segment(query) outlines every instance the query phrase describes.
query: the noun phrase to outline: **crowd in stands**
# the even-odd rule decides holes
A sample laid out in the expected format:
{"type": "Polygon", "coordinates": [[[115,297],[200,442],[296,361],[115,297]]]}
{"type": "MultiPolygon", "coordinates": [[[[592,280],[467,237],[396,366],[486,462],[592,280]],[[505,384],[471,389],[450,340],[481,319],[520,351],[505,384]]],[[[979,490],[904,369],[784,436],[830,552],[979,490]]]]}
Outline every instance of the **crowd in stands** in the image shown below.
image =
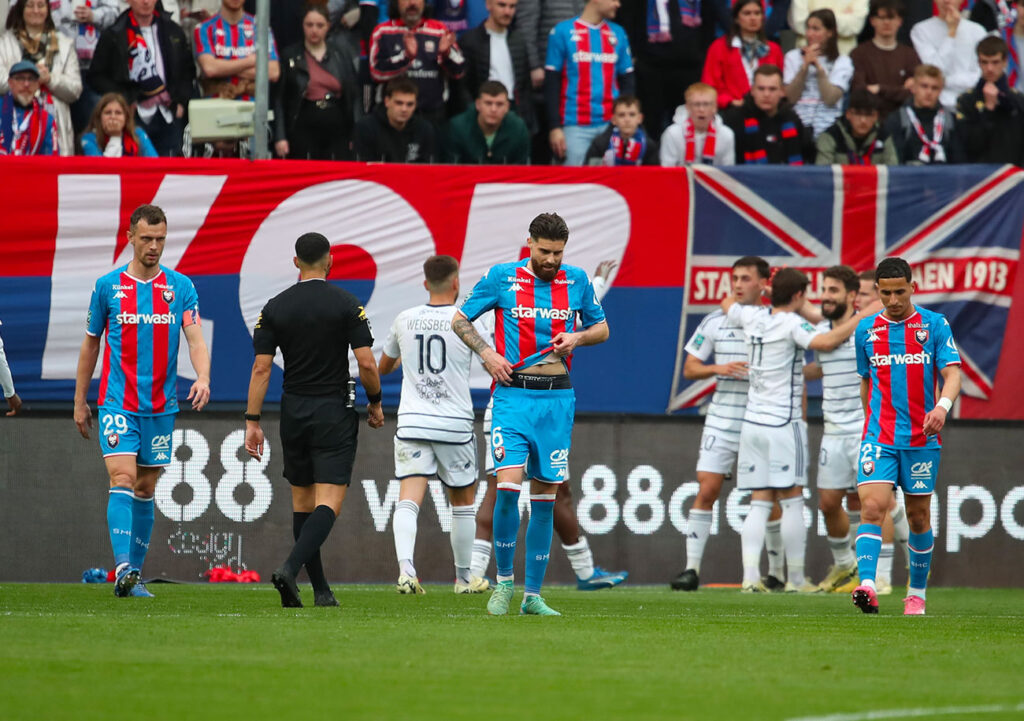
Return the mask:
{"type": "MultiPolygon", "coordinates": [[[[1024,163],[1024,78],[1017,63],[1024,46],[1024,0],[850,0],[271,0],[267,75],[270,81],[270,148],[278,158],[415,163],[597,165],[860,164],[1024,163]]],[[[228,156],[246,153],[246,141],[192,142],[189,104],[201,99],[252,100],[256,92],[257,37],[254,0],[0,0],[0,155],[228,156]]]]}

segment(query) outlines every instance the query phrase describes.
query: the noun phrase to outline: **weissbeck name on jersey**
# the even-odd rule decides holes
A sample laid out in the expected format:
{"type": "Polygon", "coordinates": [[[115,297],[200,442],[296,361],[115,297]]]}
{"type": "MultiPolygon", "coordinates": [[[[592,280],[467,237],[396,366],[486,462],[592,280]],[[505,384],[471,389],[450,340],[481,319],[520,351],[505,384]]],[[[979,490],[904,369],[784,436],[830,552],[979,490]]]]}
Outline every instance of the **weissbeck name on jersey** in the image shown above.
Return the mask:
{"type": "Polygon", "coordinates": [[[94,287],[87,316],[87,333],[95,337],[105,333],[106,343],[98,401],[99,406],[142,415],[158,415],[177,412],[177,361],[181,329],[200,322],[197,293],[187,276],[165,269],[148,282],[127,275],[126,265],[100,278],[94,287]]]}
{"type": "Polygon", "coordinates": [[[860,377],[868,380],[868,417],[864,429],[864,440],[896,448],[941,447],[941,440],[937,435],[925,436],[923,429],[925,415],[935,407],[940,371],[948,365],[961,365],[961,359],[948,322],[943,315],[918,306],[910,317],[899,322],[889,320],[881,313],[861,321],[855,333],[857,372],[860,377]]]}
{"type": "Polygon", "coordinates": [[[528,258],[521,261],[494,266],[476,285],[461,305],[461,311],[472,321],[489,311],[494,310],[495,350],[517,368],[528,367],[538,362],[551,352],[553,339],[562,332],[575,332],[578,314],[582,328],[588,328],[605,320],[605,314],[590,279],[583,269],[563,264],[550,284],[534,275],[528,269],[528,258]]]}

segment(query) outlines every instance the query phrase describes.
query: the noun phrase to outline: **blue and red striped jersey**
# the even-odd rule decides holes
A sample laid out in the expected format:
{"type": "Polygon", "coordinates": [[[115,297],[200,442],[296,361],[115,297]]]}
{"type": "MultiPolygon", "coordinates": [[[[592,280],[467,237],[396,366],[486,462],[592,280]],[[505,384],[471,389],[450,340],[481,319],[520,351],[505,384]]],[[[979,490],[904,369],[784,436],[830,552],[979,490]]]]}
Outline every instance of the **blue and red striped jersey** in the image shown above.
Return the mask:
{"type": "Polygon", "coordinates": [[[152,280],[142,281],[128,274],[126,265],[101,277],[94,287],[88,312],[87,333],[95,337],[106,331],[106,342],[98,400],[98,406],[141,415],[161,415],[178,412],[176,388],[179,341],[182,328],[200,323],[197,293],[189,277],[163,267],[152,280]]]}
{"type": "Polygon", "coordinates": [[[560,22],[551,30],[547,47],[545,69],[561,73],[562,81],[560,115],[564,126],[592,126],[604,124],[611,119],[614,100],[619,94],[618,77],[634,71],[627,35],[622,27],[608,21],[594,27],[577,18],[560,22]]]}
{"type": "Polygon", "coordinates": [[[924,435],[923,427],[926,414],[935,407],[937,382],[941,370],[949,365],[961,365],[961,359],[948,322],[942,314],[917,306],[911,316],[899,322],[890,320],[880,313],[862,320],[857,327],[855,338],[858,374],[869,381],[868,404],[862,440],[896,448],[941,448],[941,437],[924,435]]]}
{"type": "Polygon", "coordinates": [[[563,264],[551,283],[538,278],[528,269],[529,258],[521,261],[496,265],[478,282],[461,306],[461,312],[473,321],[489,310],[495,310],[495,350],[517,369],[532,366],[552,351],[552,339],[562,332],[575,332],[578,313],[581,326],[587,328],[605,320],[605,314],[587,273],[580,268],[563,264]]]}
{"type": "MultiPolygon", "coordinates": [[[[218,13],[205,22],[195,28],[193,46],[196,57],[203,54],[208,54],[220,59],[228,60],[243,59],[257,53],[256,40],[256,29],[255,16],[245,12],[241,21],[236,24],[231,24],[218,13]]],[[[279,60],[272,30],[269,30],[269,60],[275,61],[279,60]]],[[[237,75],[222,79],[235,85],[240,84],[240,79],[237,75]]],[[[236,98],[240,100],[253,100],[252,96],[243,93],[236,98]]]]}

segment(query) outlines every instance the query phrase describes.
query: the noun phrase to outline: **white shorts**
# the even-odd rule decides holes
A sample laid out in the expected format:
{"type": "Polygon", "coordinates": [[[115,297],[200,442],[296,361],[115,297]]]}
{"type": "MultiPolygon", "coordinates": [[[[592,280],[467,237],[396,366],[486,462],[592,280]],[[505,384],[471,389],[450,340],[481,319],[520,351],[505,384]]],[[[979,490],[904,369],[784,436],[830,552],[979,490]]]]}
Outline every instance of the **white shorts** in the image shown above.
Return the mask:
{"type": "Polygon", "coordinates": [[[719,431],[705,427],[702,433],[699,454],[696,466],[696,472],[706,472],[727,475],[731,474],[737,459],[739,444],[738,439],[733,435],[727,435],[719,431]]]}
{"type": "Polygon", "coordinates": [[[779,427],[762,426],[744,422],[740,438],[737,467],[737,488],[742,490],[785,489],[798,485],[806,486],[806,462],[808,450],[806,423],[802,420],[795,420],[779,427]]]}
{"type": "Polygon", "coordinates": [[[824,435],[822,438],[818,464],[817,485],[818,489],[839,490],[856,492],[857,482],[857,468],[861,442],[859,433],[849,435],[824,435]]]}
{"type": "Polygon", "coordinates": [[[485,475],[495,475],[494,461],[492,453],[490,452],[491,444],[491,432],[493,405],[493,397],[491,397],[485,411],[483,422],[483,431],[486,451],[485,454],[485,475]]]}
{"type": "Polygon", "coordinates": [[[436,476],[448,487],[460,488],[472,485],[477,479],[477,451],[475,438],[464,444],[448,444],[435,442],[402,440],[396,437],[394,441],[395,477],[400,480],[412,476],[436,476]]]}

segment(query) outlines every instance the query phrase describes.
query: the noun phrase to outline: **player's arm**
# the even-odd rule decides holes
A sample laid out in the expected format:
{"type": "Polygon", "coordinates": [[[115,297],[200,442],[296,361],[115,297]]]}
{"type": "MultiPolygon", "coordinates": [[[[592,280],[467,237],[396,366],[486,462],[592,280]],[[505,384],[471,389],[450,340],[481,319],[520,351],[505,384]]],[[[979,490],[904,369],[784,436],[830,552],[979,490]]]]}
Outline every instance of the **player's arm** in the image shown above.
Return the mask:
{"type": "Polygon", "coordinates": [[[823,316],[819,307],[814,304],[810,300],[805,298],[804,304],[797,311],[799,315],[813,324],[818,324],[823,320],[823,316]]]}
{"type": "Polygon", "coordinates": [[[198,323],[194,323],[184,327],[183,331],[189,347],[189,355],[191,364],[196,374],[197,378],[191,387],[187,397],[192,403],[193,410],[200,411],[208,403],[210,396],[210,355],[198,323]]]}
{"type": "Polygon", "coordinates": [[[855,314],[850,318],[826,332],[815,335],[810,341],[806,348],[815,351],[833,351],[851,336],[855,331],[861,320],[877,313],[878,308],[870,306],[855,314]]]}
{"type": "Polygon", "coordinates": [[[211,53],[202,53],[197,56],[197,61],[203,77],[212,79],[229,77],[242,74],[246,71],[254,71],[256,60],[255,53],[244,58],[232,59],[225,59],[217,57],[211,53]]]}
{"type": "Polygon", "coordinates": [[[942,429],[949,412],[960,392],[962,383],[960,365],[951,364],[944,367],[940,372],[943,379],[941,395],[935,407],[926,414],[924,422],[924,431],[926,435],[933,435],[939,433],[942,429]]]}
{"type": "Polygon", "coordinates": [[[360,379],[369,401],[367,406],[368,422],[371,428],[381,428],[384,424],[381,397],[381,384],[377,366],[370,345],[352,349],[357,362],[360,379]]]}
{"type": "Polygon", "coordinates": [[[802,370],[804,379],[808,381],[819,380],[823,378],[823,372],[820,364],[816,361],[805,364],[802,370]]]}
{"type": "Polygon", "coordinates": [[[87,396],[90,383],[99,355],[100,337],[87,334],[81,347],[76,374],[76,382],[74,400],[74,421],[79,431],[84,438],[89,438],[89,430],[92,425],[91,411],[87,402],[87,396]]]}
{"type": "MultiPolygon", "coordinates": [[[[270,379],[274,354],[256,354],[251,373],[248,395],[246,414],[253,416],[260,416],[270,379]]],[[[252,420],[246,419],[245,449],[254,458],[260,460],[262,456],[264,447],[264,434],[258,420],[252,420]]]]}
{"type": "Polygon", "coordinates": [[[451,326],[454,333],[474,352],[478,354],[485,368],[492,378],[504,385],[508,385],[511,379],[512,367],[507,360],[490,347],[467,316],[460,310],[455,312],[451,326]]]}
{"type": "Polygon", "coordinates": [[[380,376],[389,374],[397,369],[401,363],[401,359],[392,357],[382,351],[378,364],[378,372],[380,376]]]}
{"type": "Polygon", "coordinates": [[[559,333],[552,341],[552,349],[556,356],[564,358],[572,354],[577,347],[600,344],[608,339],[610,331],[607,321],[600,321],[580,331],[569,333],[565,332],[559,333]]]}

